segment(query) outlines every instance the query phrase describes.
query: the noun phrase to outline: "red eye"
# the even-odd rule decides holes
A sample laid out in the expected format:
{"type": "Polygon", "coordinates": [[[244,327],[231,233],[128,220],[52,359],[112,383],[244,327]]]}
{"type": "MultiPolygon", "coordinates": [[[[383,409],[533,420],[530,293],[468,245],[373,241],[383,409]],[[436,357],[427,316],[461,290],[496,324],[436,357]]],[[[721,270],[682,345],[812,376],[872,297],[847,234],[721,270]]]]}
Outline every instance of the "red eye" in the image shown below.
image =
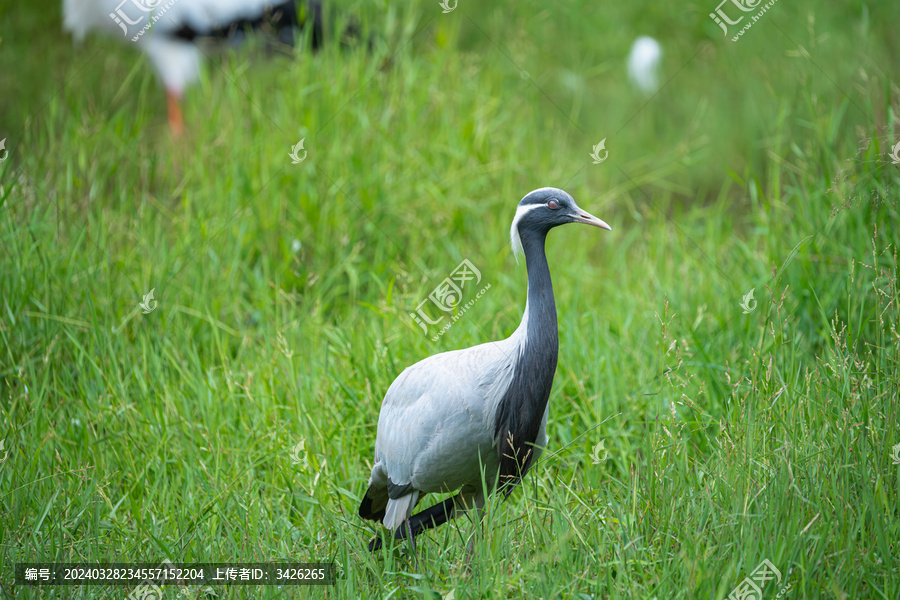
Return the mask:
{"type": "Polygon", "coordinates": [[[547,206],[551,209],[555,210],[559,208],[559,204],[558,203],[555,199],[552,199],[548,201],[547,206]]]}

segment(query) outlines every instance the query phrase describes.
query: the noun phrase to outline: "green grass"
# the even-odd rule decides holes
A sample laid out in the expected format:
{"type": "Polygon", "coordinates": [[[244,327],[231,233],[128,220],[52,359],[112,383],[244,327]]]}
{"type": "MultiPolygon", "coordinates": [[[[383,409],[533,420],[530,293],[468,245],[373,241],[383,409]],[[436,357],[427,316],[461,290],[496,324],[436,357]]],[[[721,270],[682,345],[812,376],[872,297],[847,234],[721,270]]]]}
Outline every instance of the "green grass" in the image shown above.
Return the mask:
{"type": "MultiPolygon", "coordinates": [[[[253,50],[215,52],[185,102],[187,134],[174,142],[166,129],[163,94],[145,59],[117,40],[94,37],[73,51],[54,3],[42,0],[14,14],[0,8],[0,120],[11,156],[0,167],[0,429],[8,455],[0,468],[0,592],[6,597],[125,597],[123,589],[14,587],[11,572],[16,562],[334,560],[344,574],[333,589],[219,588],[220,597],[421,598],[454,591],[454,598],[725,598],[765,558],[781,571],[788,598],[900,598],[900,468],[890,457],[900,438],[900,298],[897,255],[900,171],[886,156],[898,138],[897,6],[840,1],[824,5],[779,2],[735,44],[721,36],[707,3],[559,6],[531,1],[441,14],[437,1],[409,7],[348,5],[376,35],[372,50],[327,48],[318,55],[272,56],[253,50]],[[417,564],[404,548],[372,555],[364,550],[373,530],[355,515],[370,470],[378,411],[384,392],[402,368],[428,355],[508,336],[524,308],[525,272],[508,249],[508,230],[516,201],[544,184],[563,187],[586,209],[613,225],[613,232],[570,226],[550,233],[548,248],[559,313],[560,353],[543,460],[507,501],[491,499],[481,529],[465,518],[420,537],[417,564]],[[488,291],[437,343],[424,336],[408,315],[464,257],[479,268],[488,291]],[[645,32],[663,40],[665,88],[649,102],[629,89],[622,66],[632,39],[645,32]],[[608,161],[591,165],[590,148],[607,137],[608,161]],[[309,155],[293,166],[287,152],[302,137],[309,155]],[[137,303],[153,287],[159,307],[144,315],[137,303]],[[751,288],[759,305],[746,315],[738,304],[751,288]],[[608,457],[593,465],[591,450],[602,440],[608,457]],[[290,449],[303,440],[302,465],[293,464],[290,449]],[[474,535],[475,555],[467,570],[466,545],[474,535]]],[[[770,582],[762,597],[773,600],[780,586],[770,582]]]]}

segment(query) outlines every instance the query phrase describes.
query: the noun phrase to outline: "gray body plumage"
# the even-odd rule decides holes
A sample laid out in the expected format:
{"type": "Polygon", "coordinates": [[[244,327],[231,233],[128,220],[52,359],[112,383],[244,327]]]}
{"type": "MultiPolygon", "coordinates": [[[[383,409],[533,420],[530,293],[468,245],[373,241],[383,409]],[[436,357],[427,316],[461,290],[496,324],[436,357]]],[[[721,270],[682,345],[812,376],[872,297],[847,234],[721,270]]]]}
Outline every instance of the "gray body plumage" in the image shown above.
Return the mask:
{"type": "Polygon", "coordinates": [[[568,222],[583,222],[608,228],[607,224],[581,211],[566,192],[553,188],[542,188],[527,195],[519,205],[510,233],[514,250],[525,254],[528,273],[527,301],[521,323],[514,333],[504,340],[431,356],[405,369],[388,388],[379,417],[373,469],[359,515],[365,519],[382,520],[387,528],[400,531],[423,494],[461,491],[458,496],[419,514],[434,521],[433,525],[418,523],[419,530],[442,523],[460,510],[483,506],[485,486],[489,492],[497,481],[508,493],[539,457],[547,441],[548,400],[557,363],[558,347],[556,307],[543,243],[550,227],[568,222]],[[552,199],[557,208],[547,208],[552,199]]]}
{"type": "MultiPolygon", "coordinates": [[[[496,437],[500,404],[511,387],[517,364],[523,357],[526,348],[527,314],[526,318],[512,336],[504,340],[431,356],[405,369],[389,388],[382,405],[375,448],[375,459],[370,486],[382,488],[388,497],[384,522],[386,528],[395,529],[408,517],[420,493],[452,492],[461,489],[464,495],[476,497],[480,505],[482,485],[481,468],[485,471],[490,486],[500,464],[498,448],[503,442],[496,437]]],[[[536,442],[542,448],[546,443],[546,402],[536,442]]]]}

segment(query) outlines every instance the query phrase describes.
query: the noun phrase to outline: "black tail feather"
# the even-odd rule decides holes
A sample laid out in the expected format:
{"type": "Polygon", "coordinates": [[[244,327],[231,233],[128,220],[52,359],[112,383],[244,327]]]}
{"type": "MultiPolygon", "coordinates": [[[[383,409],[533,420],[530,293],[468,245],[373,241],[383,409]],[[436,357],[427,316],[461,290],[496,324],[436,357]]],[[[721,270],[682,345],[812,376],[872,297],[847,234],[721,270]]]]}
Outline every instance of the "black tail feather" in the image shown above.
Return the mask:
{"type": "MultiPolygon", "coordinates": [[[[297,28],[311,27],[311,43],[313,51],[319,49],[323,43],[323,21],[321,0],[274,0],[272,4],[263,15],[251,18],[240,18],[226,24],[222,24],[209,30],[198,30],[188,23],[184,23],[173,33],[174,37],[187,41],[193,41],[201,37],[229,38],[247,29],[258,29],[278,34],[297,28]]],[[[281,40],[287,43],[291,41],[290,36],[278,35],[281,40]]]]}
{"type": "MultiPolygon", "coordinates": [[[[386,501],[384,506],[377,510],[374,507],[376,499],[371,486],[367,491],[361,502],[358,513],[362,519],[378,522],[382,521],[384,519],[386,511],[386,501]]],[[[385,496],[387,495],[385,490],[385,496]]]]}

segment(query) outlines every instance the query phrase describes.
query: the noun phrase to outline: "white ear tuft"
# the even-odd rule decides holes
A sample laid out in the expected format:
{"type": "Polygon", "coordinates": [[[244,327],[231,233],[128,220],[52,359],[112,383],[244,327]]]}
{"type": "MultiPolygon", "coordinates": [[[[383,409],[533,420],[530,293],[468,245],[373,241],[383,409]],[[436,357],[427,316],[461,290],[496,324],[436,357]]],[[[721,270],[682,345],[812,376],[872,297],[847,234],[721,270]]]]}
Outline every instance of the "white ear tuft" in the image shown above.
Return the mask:
{"type": "Polygon", "coordinates": [[[519,258],[523,253],[523,248],[520,235],[518,231],[518,218],[515,218],[511,226],[510,233],[510,238],[511,246],[515,259],[518,265],[519,258]]]}
{"type": "Polygon", "coordinates": [[[519,225],[520,221],[525,214],[534,209],[542,207],[542,204],[529,204],[531,205],[518,206],[510,230],[510,238],[512,249],[518,265],[518,257],[524,253],[524,251],[519,230],[519,225]]]}

